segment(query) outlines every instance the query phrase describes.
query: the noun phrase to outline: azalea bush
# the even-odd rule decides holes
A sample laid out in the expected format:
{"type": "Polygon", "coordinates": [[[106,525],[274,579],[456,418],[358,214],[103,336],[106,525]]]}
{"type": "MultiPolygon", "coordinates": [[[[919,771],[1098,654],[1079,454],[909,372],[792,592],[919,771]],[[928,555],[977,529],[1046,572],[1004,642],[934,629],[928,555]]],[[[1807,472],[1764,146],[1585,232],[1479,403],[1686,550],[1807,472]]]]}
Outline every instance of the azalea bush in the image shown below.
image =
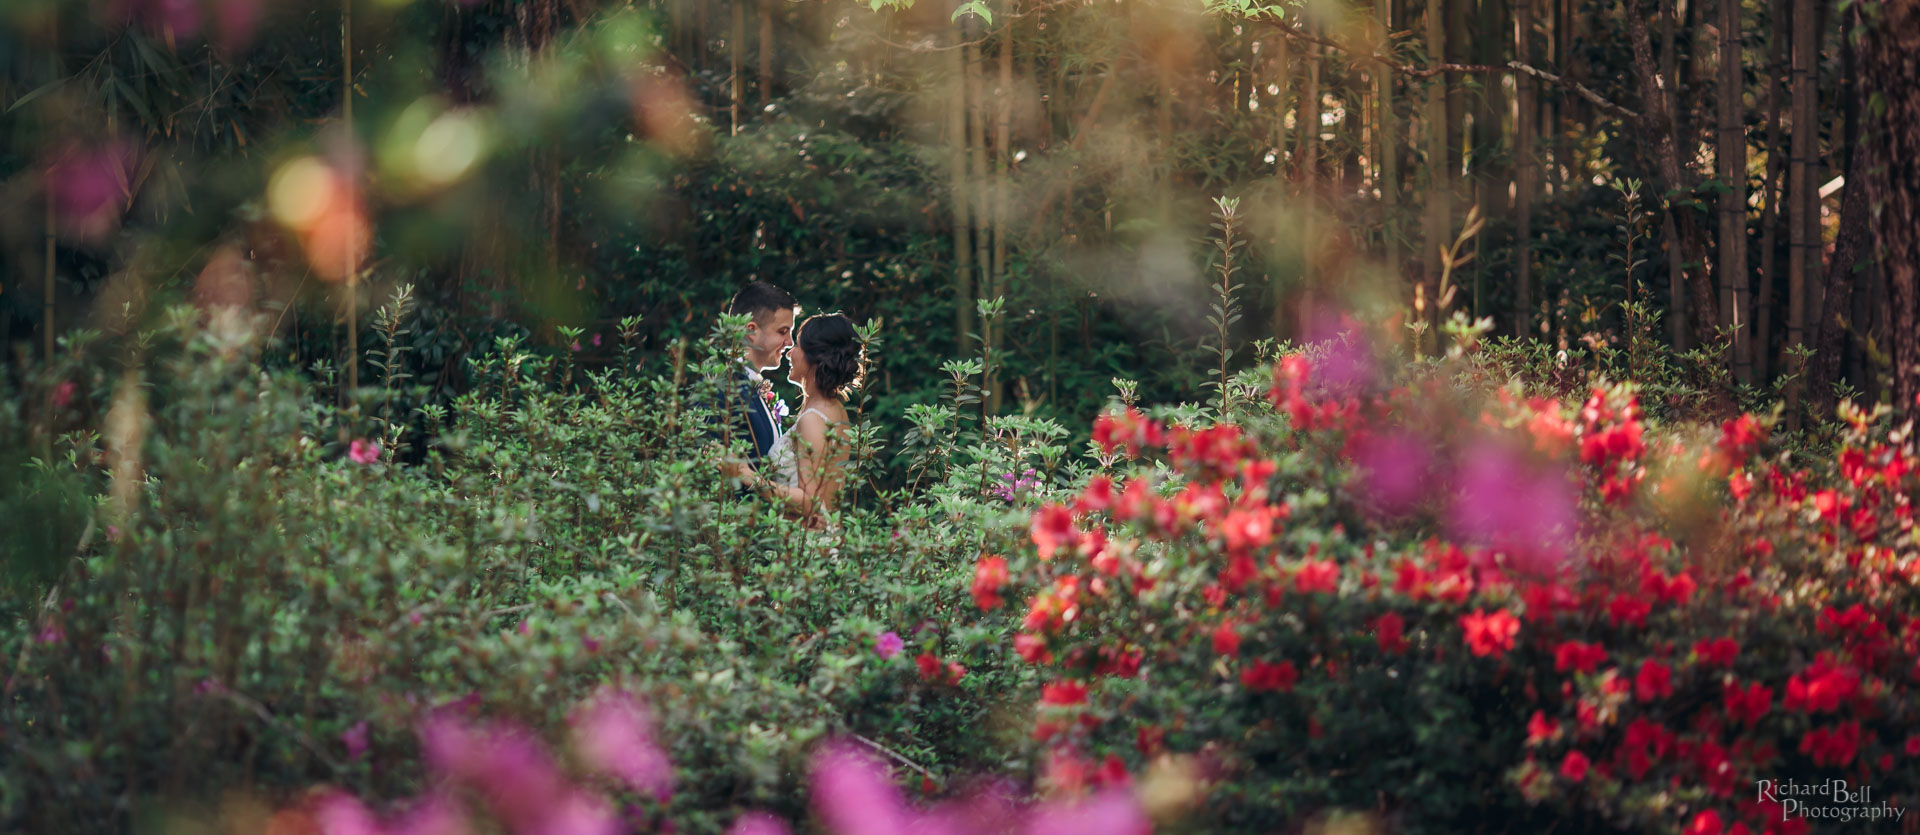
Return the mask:
{"type": "Polygon", "coordinates": [[[1370,810],[1398,831],[1455,831],[1495,819],[1518,831],[1606,829],[1705,832],[1805,832],[1808,822],[1755,793],[1756,781],[1844,779],[1899,808],[1920,784],[1917,558],[1911,499],[1917,486],[1912,425],[1887,412],[1849,411],[1837,453],[1817,456],[1769,445],[1769,421],[1746,415],[1716,425],[1656,424],[1642,414],[1635,385],[1594,383],[1580,400],[1548,398],[1495,371],[1462,319],[1450,357],[1399,372],[1353,340],[1280,360],[1260,396],[1226,396],[1210,410],[1113,410],[1094,424],[1096,472],[1048,496],[1025,533],[978,560],[971,589],[979,608],[1020,620],[1010,648],[1044,675],[1031,722],[1048,783],[1063,791],[1125,783],[1150,763],[1173,756],[1207,782],[1206,822],[1223,831],[1267,830],[1333,809],[1370,810]]]}

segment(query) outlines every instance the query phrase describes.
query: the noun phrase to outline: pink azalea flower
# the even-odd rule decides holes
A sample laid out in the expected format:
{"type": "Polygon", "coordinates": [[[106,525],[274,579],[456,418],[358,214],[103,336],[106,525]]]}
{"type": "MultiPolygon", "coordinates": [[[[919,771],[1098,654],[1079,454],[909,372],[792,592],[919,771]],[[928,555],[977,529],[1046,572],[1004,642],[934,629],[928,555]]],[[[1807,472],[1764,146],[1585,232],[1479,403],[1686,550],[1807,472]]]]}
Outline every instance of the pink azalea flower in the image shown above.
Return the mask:
{"type": "Polygon", "coordinates": [[[900,653],[905,645],[903,641],[894,631],[888,631],[879,636],[875,642],[874,651],[883,659],[891,659],[900,653]]]}
{"type": "Polygon", "coordinates": [[[671,762],[655,741],[652,718],[644,705],[630,696],[613,690],[605,690],[575,709],[568,719],[572,729],[572,748],[592,770],[615,777],[633,789],[650,795],[664,804],[672,796],[675,778],[671,762]]]}
{"type": "Polygon", "coordinates": [[[51,396],[52,404],[55,408],[65,409],[71,402],[77,387],[73,381],[63,381],[54,388],[51,396]]]}
{"type": "Polygon", "coordinates": [[[814,757],[811,772],[813,807],[829,830],[839,835],[899,835],[906,832],[912,816],[882,765],[849,746],[835,745],[823,749],[814,757]]]}
{"type": "Polygon", "coordinates": [[[361,439],[356,439],[351,442],[349,452],[349,458],[357,464],[373,464],[379,460],[381,449],[378,443],[361,439]]]}

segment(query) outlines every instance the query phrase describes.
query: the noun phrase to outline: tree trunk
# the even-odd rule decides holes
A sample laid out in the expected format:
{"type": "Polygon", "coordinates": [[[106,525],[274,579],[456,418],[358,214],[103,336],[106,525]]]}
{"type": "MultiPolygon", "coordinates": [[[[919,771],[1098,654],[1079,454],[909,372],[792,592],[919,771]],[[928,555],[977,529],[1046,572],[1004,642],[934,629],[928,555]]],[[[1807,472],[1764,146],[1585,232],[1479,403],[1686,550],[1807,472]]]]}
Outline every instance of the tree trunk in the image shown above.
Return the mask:
{"type": "Polygon", "coordinates": [[[741,114],[743,94],[743,68],[744,12],[743,5],[747,0],[734,0],[731,4],[731,27],[727,43],[730,71],[729,101],[730,135],[738,135],[741,128],[741,114]]]}
{"type": "Polygon", "coordinates": [[[1833,387],[1839,380],[1848,331],[1856,329],[1851,319],[1857,267],[1868,241],[1871,206],[1868,201],[1869,191],[1863,184],[1871,155],[1863,149],[1856,149],[1846,177],[1843,193],[1839,232],[1828,268],[1821,315],[1816,328],[1815,354],[1808,375],[1810,402],[1815,405],[1817,418],[1831,417],[1836,400],[1833,387]]]}
{"type": "MultiPolygon", "coordinates": [[[[1682,257],[1672,216],[1663,217],[1662,233],[1666,243],[1670,308],[1669,316],[1672,343],[1682,351],[1690,348],[1692,342],[1686,326],[1685,281],[1682,257]]],[[[1674,115],[1672,130],[1677,145],[1683,136],[1678,94],[1679,84],[1676,42],[1677,11],[1674,0],[1660,0],[1659,7],[1662,47],[1660,60],[1665,104],[1674,115]]]]}
{"type": "Polygon", "coordinates": [[[974,331],[973,245],[971,241],[971,187],[968,174],[968,128],[966,70],[961,45],[966,37],[957,25],[951,29],[954,48],[947,50],[947,71],[950,83],[948,117],[950,147],[949,172],[955,270],[954,281],[956,324],[956,352],[964,357],[969,351],[971,343],[969,337],[974,331]]]}
{"type": "MultiPolygon", "coordinates": [[[[992,296],[1003,298],[1007,297],[1008,256],[1007,227],[1011,190],[1011,170],[1010,125],[1013,91],[1013,65],[1015,34],[1013,30],[1013,19],[1009,19],[1003,30],[999,50],[999,78],[995,99],[998,104],[995,135],[995,150],[997,158],[997,170],[994,199],[993,273],[992,296]]],[[[1003,391],[996,373],[990,367],[987,382],[990,408],[997,413],[1003,403],[1003,391]]],[[[1003,340],[1003,328],[995,327],[991,335],[993,355],[998,358],[1003,340]]]]}
{"type": "Polygon", "coordinates": [[[758,79],[759,103],[763,114],[771,102],[773,87],[773,65],[774,29],[773,0],[758,0],[759,20],[759,60],[758,79]]]}
{"type": "MultiPolygon", "coordinates": [[[[1378,112],[1375,121],[1376,152],[1380,173],[1379,186],[1382,203],[1382,225],[1388,273],[1397,279],[1400,274],[1399,238],[1396,215],[1398,211],[1399,186],[1398,158],[1399,150],[1397,118],[1394,111],[1393,72],[1377,68],[1374,74],[1378,112]]],[[[1391,29],[1391,0],[1374,0],[1375,16],[1374,39],[1384,51],[1391,29]]]]}
{"type": "Polygon", "coordinates": [[[1789,14],[1776,3],[1767,8],[1770,17],[1769,58],[1767,66],[1768,104],[1765,181],[1763,185],[1765,202],[1761,227],[1761,268],[1748,318],[1754,323],[1755,333],[1751,354],[1754,381],[1761,384],[1770,379],[1774,352],[1773,325],[1779,281],[1778,236],[1781,214],[1782,185],[1780,179],[1786,171],[1781,111],[1786,99],[1785,77],[1790,36],[1789,14]]]}
{"type": "MultiPolygon", "coordinates": [[[[1641,136],[1652,138],[1653,192],[1663,195],[1691,193],[1693,187],[1675,144],[1672,123],[1652,54],[1650,37],[1644,16],[1634,7],[1627,15],[1634,67],[1643,104],[1640,119],[1641,136]]],[[[1691,267],[1686,276],[1687,313],[1695,341],[1703,344],[1712,338],[1718,315],[1712,280],[1705,270],[1704,240],[1697,217],[1691,208],[1671,199],[1665,199],[1665,213],[1672,219],[1683,262],[1691,267]]]]}
{"type": "Polygon", "coordinates": [[[1719,132],[1716,160],[1719,178],[1727,188],[1720,194],[1719,277],[1722,324],[1733,329],[1730,363],[1735,380],[1743,383],[1751,381],[1749,323],[1740,317],[1747,306],[1745,297],[1748,284],[1747,257],[1747,194],[1744,86],[1740,33],[1741,29],[1741,0],[1718,0],[1720,33],[1718,110],[1719,132]]]}
{"type": "MultiPolygon", "coordinates": [[[[1789,283],[1787,343],[1790,347],[1806,345],[1808,281],[1818,266],[1818,254],[1807,233],[1818,228],[1809,222],[1809,212],[1817,212],[1819,204],[1810,163],[1818,125],[1814,112],[1815,95],[1813,69],[1814,54],[1818,46],[1813,37],[1814,0],[1792,0],[1792,129],[1788,185],[1789,283]]],[[[1787,417],[1790,425],[1797,426],[1799,402],[1804,391],[1805,370],[1789,364],[1788,373],[1797,375],[1786,390],[1787,417]]]]}
{"type": "MultiPolygon", "coordinates": [[[[1428,214],[1423,256],[1418,260],[1426,266],[1420,278],[1422,289],[1415,296],[1415,315],[1421,321],[1429,321],[1442,268],[1440,248],[1451,243],[1452,172],[1449,167],[1448,112],[1446,92],[1448,80],[1444,73],[1433,77],[1428,89],[1427,114],[1427,161],[1431,179],[1427,206],[1428,214]],[[1427,310],[1419,310],[1420,302],[1426,302],[1427,310]]],[[[1426,29],[1429,56],[1441,57],[1447,54],[1445,7],[1443,0],[1427,0],[1426,29]]],[[[1427,333],[1417,337],[1423,353],[1433,335],[1430,321],[1427,333]]]]}
{"type": "Polygon", "coordinates": [[[1881,172],[1864,180],[1872,190],[1867,199],[1880,207],[1874,232],[1889,290],[1889,341],[1893,362],[1894,404],[1911,415],[1920,413],[1920,298],[1920,3],[1915,0],[1891,0],[1881,5],[1879,20],[1868,28],[1863,75],[1885,109],[1877,130],[1880,143],[1873,154],[1881,172]]]}
{"type": "MultiPolygon", "coordinates": [[[[1517,76],[1514,163],[1516,232],[1512,251],[1515,288],[1515,325],[1517,335],[1535,336],[1531,268],[1531,215],[1536,170],[1533,145],[1534,122],[1537,112],[1535,97],[1536,82],[1532,76],[1522,73],[1517,76]]],[[[1531,45],[1533,0],[1516,0],[1515,13],[1516,59],[1530,65],[1534,62],[1531,45]]]]}

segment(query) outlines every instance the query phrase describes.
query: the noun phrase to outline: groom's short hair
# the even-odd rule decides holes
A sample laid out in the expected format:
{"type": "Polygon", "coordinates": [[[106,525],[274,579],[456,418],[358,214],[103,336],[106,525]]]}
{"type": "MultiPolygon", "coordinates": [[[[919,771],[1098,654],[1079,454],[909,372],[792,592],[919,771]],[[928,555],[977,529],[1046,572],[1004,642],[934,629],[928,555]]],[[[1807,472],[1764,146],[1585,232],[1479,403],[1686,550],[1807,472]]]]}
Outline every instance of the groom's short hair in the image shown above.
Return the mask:
{"type": "Polygon", "coordinates": [[[797,307],[797,302],[791,294],[766,282],[756,280],[749,283],[736,292],[729,302],[727,313],[734,315],[747,315],[757,320],[762,315],[784,309],[790,310],[797,307]]]}

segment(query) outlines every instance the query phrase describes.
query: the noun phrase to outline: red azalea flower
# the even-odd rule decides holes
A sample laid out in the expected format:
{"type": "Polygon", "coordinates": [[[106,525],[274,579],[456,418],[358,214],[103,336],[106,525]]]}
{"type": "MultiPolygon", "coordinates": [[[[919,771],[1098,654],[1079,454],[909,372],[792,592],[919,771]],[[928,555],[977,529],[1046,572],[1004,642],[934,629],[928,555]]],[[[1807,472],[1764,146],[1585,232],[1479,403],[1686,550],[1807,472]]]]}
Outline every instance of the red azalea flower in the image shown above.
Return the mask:
{"type": "Polygon", "coordinates": [[[1739,650],[1738,643],[1730,638],[1725,637],[1712,640],[1703,640],[1695,644],[1694,650],[1701,663],[1731,668],[1734,664],[1739,650]]]}
{"type": "Polygon", "coordinates": [[[1242,638],[1231,620],[1221,622],[1212,632],[1212,647],[1216,654],[1231,656],[1237,655],[1242,638]]]}
{"type": "Polygon", "coordinates": [[[927,681],[935,681],[941,673],[941,663],[937,657],[929,653],[921,653],[914,659],[921,679],[927,681]]]}
{"type": "Polygon", "coordinates": [[[1635,696],[1641,701],[1652,701],[1658,698],[1672,696],[1671,670],[1663,663],[1653,660],[1649,660],[1642,663],[1635,681],[1635,696]]]}
{"type": "Polygon", "coordinates": [[[1841,704],[1852,699],[1859,689],[1859,676],[1850,668],[1833,666],[1824,658],[1817,658],[1809,668],[1790,679],[1784,705],[1788,710],[1799,710],[1810,713],[1832,712],[1838,710],[1841,704]]]}
{"type": "Polygon", "coordinates": [[[993,610],[1005,602],[998,592],[1009,580],[1007,565],[1003,557],[996,555],[985,555],[977,562],[971,592],[977,606],[983,610],[993,610]]]}
{"type": "Polygon", "coordinates": [[[1297,670],[1290,660],[1277,663],[1257,662],[1242,671],[1241,678],[1242,684],[1252,691],[1271,691],[1290,692],[1298,679],[1297,670]]]}
{"type": "Polygon", "coordinates": [[[1074,681],[1064,681],[1042,685],[1042,704],[1057,706],[1070,706],[1084,704],[1087,700],[1087,688],[1081,683],[1074,681]]]}
{"type": "Polygon", "coordinates": [[[1617,627],[1624,622],[1644,628],[1646,618],[1652,610],[1652,603],[1642,598],[1623,593],[1614,597],[1609,603],[1609,613],[1612,624],[1617,627]]]}
{"type": "Polygon", "coordinates": [[[1098,786],[1126,786],[1131,784],[1130,775],[1124,763],[1115,755],[1109,754],[1101,766],[1093,775],[1093,783],[1098,786]]]}
{"type": "Polygon", "coordinates": [[[1113,505],[1115,498],[1112,479],[1104,475],[1095,475],[1089,479],[1086,486],[1075,500],[1074,507],[1075,512],[1083,513],[1106,510],[1113,505]]]}
{"type": "Polygon", "coordinates": [[[1581,673],[1592,673],[1606,658],[1607,652],[1597,643],[1592,644],[1566,640],[1555,648],[1555,668],[1557,672],[1577,671],[1581,673]]]}
{"type": "Polygon", "coordinates": [[[1041,664],[1050,663],[1053,659],[1053,655],[1047,647],[1044,638],[1029,634],[1023,633],[1015,636],[1013,641],[1016,652],[1024,660],[1032,664],[1041,664]]]}
{"type": "Polygon", "coordinates": [[[1239,552],[1268,545],[1272,541],[1275,531],[1274,519],[1277,514],[1272,507],[1257,508],[1234,508],[1220,524],[1228,551],[1239,552]]]}
{"type": "Polygon", "coordinates": [[[1295,590],[1301,593],[1323,592],[1331,594],[1336,593],[1339,575],[1338,565],[1329,560],[1319,560],[1307,559],[1300,567],[1294,577],[1295,590]]]}
{"type": "Polygon", "coordinates": [[[1527,745],[1533,746],[1551,739],[1559,730],[1558,722],[1548,721],[1543,711],[1536,710],[1528,722],[1528,736],[1527,745]]]}
{"type": "Polygon", "coordinates": [[[1685,830],[1686,835],[1723,835],[1723,824],[1717,812],[1713,810],[1702,810],[1693,820],[1685,830]]]}
{"type": "Polygon", "coordinates": [[[1374,629],[1380,649],[1385,653],[1397,654],[1407,650],[1408,644],[1403,635],[1404,621],[1397,613],[1389,612],[1380,616],[1374,623],[1374,629]]]}
{"type": "Polygon", "coordinates": [[[1582,781],[1588,772],[1590,767],[1589,758],[1578,750],[1567,753],[1560,767],[1560,774],[1571,782],[1578,783],[1582,781]]]}
{"type": "Polygon", "coordinates": [[[1773,692],[1768,688],[1754,682],[1743,689],[1738,683],[1729,681],[1723,688],[1723,697],[1724,707],[1729,719],[1751,725],[1755,724],[1770,711],[1773,692]]]}
{"type": "Polygon", "coordinates": [[[1460,622],[1473,655],[1482,657],[1512,650],[1521,622],[1504,608],[1489,616],[1479,609],[1472,614],[1462,616],[1460,622]]]}
{"type": "Polygon", "coordinates": [[[1037,547],[1039,556],[1043,560],[1051,559],[1058,548],[1077,545],[1079,533],[1075,527],[1071,511],[1065,506],[1054,503],[1048,503],[1034,512],[1030,527],[1030,537],[1037,547]]]}

